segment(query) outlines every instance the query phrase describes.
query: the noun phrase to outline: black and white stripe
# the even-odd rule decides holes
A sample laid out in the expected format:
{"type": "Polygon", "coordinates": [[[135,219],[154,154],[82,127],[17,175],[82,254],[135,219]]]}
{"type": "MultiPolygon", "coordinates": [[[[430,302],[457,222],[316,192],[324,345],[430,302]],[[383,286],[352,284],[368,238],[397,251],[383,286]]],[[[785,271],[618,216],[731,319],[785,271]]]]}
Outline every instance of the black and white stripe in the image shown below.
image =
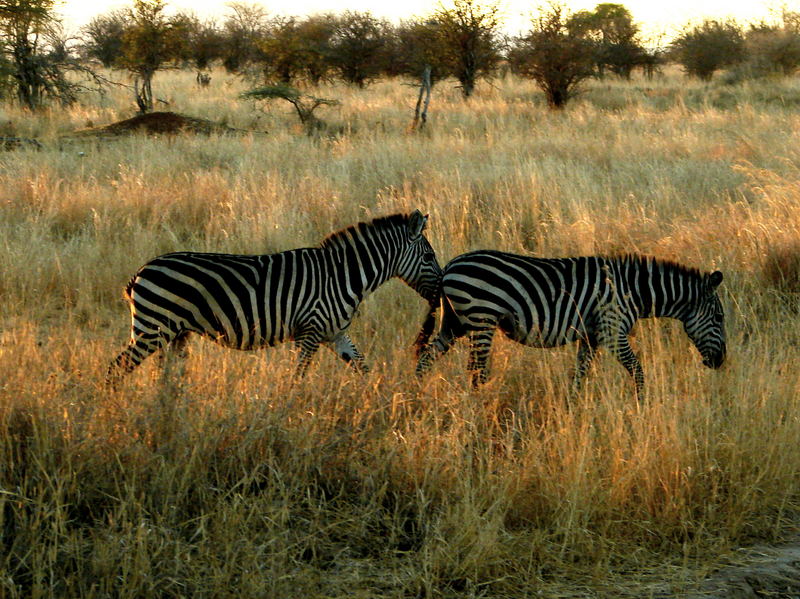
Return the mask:
{"type": "Polygon", "coordinates": [[[579,345],[573,390],[577,391],[598,347],[606,347],[621,362],[635,380],[637,396],[641,396],[644,380],[641,366],[629,343],[628,335],[636,319],[650,317],[672,317],[682,321],[686,332],[701,354],[705,366],[719,368],[727,355],[723,308],[715,291],[724,278],[719,270],[707,275],[674,263],[636,255],[616,257],[584,257],[545,259],[487,250],[467,253],[457,257],[445,265],[441,292],[442,320],[438,334],[428,346],[426,342],[432,331],[437,306],[432,304],[431,311],[418,340],[419,356],[417,375],[424,375],[438,356],[447,351],[458,337],[468,334],[471,342],[470,370],[475,384],[486,382],[488,372],[488,359],[495,330],[499,328],[512,340],[534,347],[553,347],[576,341],[579,345]]]}
{"type": "Polygon", "coordinates": [[[188,252],[172,253],[157,257],[143,266],[130,281],[125,291],[132,315],[131,339],[128,346],[109,366],[108,379],[112,384],[125,373],[134,369],[150,354],[167,346],[181,349],[189,333],[198,333],[224,346],[242,350],[252,350],[294,339],[300,351],[296,376],[303,375],[320,344],[326,344],[358,370],[367,370],[363,357],[346,332],[361,301],[389,278],[399,277],[431,303],[436,301],[441,271],[433,250],[423,233],[428,217],[416,211],[410,215],[398,214],[351,226],[329,236],[318,247],[297,249],[269,255],[240,255],[188,252]]]}

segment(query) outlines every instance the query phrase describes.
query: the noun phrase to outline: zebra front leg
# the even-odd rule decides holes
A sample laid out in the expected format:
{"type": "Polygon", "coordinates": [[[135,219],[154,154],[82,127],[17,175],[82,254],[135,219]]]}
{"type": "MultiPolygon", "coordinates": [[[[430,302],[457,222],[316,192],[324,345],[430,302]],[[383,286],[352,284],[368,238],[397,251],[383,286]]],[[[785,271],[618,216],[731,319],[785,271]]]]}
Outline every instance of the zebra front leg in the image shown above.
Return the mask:
{"type": "Polygon", "coordinates": [[[571,387],[571,396],[574,397],[580,392],[583,380],[595,357],[597,347],[595,342],[587,338],[581,338],[579,342],[576,368],[571,387]]]}
{"type": "Polygon", "coordinates": [[[471,374],[471,383],[474,388],[486,383],[488,379],[488,361],[491,350],[495,328],[472,332],[469,334],[471,348],[468,366],[468,370],[471,374]]]}
{"type": "Polygon", "coordinates": [[[308,369],[310,363],[320,344],[320,340],[315,336],[304,336],[296,339],[296,346],[299,350],[299,362],[294,374],[294,380],[296,381],[304,377],[308,369]]]}
{"type": "Polygon", "coordinates": [[[644,401],[644,377],[642,368],[640,362],[631,347],[627,335],[619,337],[612,349],[613,353],[620,362],[627,370],[634,380],[636,397],[638,401],[644,401]]]}
{"type": "Polygon", "coordinates": [[[342,332],[335,336],[331,343],[327,344],[335,352],[357,372],[361,373],[365,373],[369,372],[369,368],[366,364],[363,355],[356,347],[347,333],[342,332]]]}

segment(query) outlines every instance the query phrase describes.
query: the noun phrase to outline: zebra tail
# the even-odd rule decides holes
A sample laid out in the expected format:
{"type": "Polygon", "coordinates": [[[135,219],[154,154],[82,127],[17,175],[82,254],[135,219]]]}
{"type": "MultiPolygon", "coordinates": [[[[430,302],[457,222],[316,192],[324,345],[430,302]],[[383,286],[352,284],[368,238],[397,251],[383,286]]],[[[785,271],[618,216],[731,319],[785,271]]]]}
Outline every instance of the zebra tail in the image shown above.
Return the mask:
{"type": "Polygon", "coordinates": [[[133,302],[132,295],[132,291],[136,278],[135,274],[128,282],[123,291],[123,298],[126,302],[131,303],[133,302]]]}

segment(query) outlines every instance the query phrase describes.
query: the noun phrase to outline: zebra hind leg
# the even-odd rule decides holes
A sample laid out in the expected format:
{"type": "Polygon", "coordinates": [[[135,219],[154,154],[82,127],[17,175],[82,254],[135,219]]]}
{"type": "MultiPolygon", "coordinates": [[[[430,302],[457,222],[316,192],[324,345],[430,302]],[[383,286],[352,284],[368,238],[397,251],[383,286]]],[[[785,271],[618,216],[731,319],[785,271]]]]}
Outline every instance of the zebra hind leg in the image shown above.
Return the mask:
{"type": "Polygon", "coordinates": [[[420,378],[426,374],[431,368],[436,360],[450,349],[455,341],[456,337],[449,331],[442,330],[434,339],[434,340],[420,350],[417,365],[415,371],[416,376],[420,378]]]}
{"type": "Polygon", "coordinates": [[[188,353],[186,349],[189,335],[189,331],[180,331],[167,344],[162,352],[156,354],[162,374],[165,379],[173,377],[179,378],[183,377],[185,361],[188,353]]]}
{"type": "Polygon", "coordinates": [[[487,382],[489,369],[488,365],[495,328],[491,328],[470,333],[470,356],[468,366],[468,370],[471,374],[471,382],[474,389],[487,382]]]}
{"type": "Polygon", "coordinates": [[[350,365],[356,372],[363,373],[369,372],[369,367],[366,365],[363,354],[357,349],[348,334],[341,333],[334,338],[333,343],[327,344],[339,357],[350,365]]]}
{"type": "Polygon", "coordinates": [[[144,359],[165,345],[167,342],[161,335],[137,335],[130,341],[128,346],[112,361],[108,368],[105,381],[107,387],[114,389],[118,384],[124,375],[129,373],[139,366],[144,359]]]}

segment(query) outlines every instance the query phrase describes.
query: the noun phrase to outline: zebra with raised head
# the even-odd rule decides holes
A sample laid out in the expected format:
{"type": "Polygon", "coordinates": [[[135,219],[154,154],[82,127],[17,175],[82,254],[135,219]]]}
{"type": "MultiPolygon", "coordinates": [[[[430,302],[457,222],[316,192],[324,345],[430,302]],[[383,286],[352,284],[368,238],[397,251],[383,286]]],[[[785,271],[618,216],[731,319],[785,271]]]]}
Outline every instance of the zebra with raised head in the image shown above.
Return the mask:
{"type": "Polygon", "coordinates": [[[443,312],[438,334],[430,344],[426,343],[433,330],[437,307],[434,303],[417,341],[418,353],[417,376],[425,374],[438,356],[446,352],[457,338],[469,334],[471,345],[469,368],[474,386],[485,382],[488,375],[488,359],[495,330],[499,328],[511,339],[525,345],[540,347],[554,347],[578,341],[577,366],[573,381],[573,393],[577,392],[598,348],[608,348],[634,378],[637,397],[642,397],[644,378],[642,368],[629,343],[628,335],[637,318],[669,317],[681,320],[687,334],[699,351],[705,366],[716,369],[722,365],[726,354],[726,340],[723,309],[716,291],[724,276],[718,270],[707,275],[675,263],[637,255],[613,257],[582,257],[545,259],[487,250],[467,253],[455,258],[444,267],[440,302],[443,312]]]}
{"type": "Polygon", "coordinates": [[[321,344],[327,345],[357,370],[367,371],[364,358],[346,332],[360,303],[381,284],[394,277],[399,277],[433,305],[437,298],[441,270],[431,246],[423,233],[428,217],[417,210],[411,214],[398,214],[360,223],[330,235],[317,247],[297,249],[267,255],[242,255],[190,252],[176,252],[157,257],[140,268],[125,288],[125,297],[130,306],[132,322],[130,343],[109,366],[107,380],[112,386],[124,374],[136,368],[148,355],[166,347],[181,349],[190,333],[197,333],[229,348],[252,350],[293,339],[299,349],[298,379],[304,375],[313,356],[321,344]]]}

